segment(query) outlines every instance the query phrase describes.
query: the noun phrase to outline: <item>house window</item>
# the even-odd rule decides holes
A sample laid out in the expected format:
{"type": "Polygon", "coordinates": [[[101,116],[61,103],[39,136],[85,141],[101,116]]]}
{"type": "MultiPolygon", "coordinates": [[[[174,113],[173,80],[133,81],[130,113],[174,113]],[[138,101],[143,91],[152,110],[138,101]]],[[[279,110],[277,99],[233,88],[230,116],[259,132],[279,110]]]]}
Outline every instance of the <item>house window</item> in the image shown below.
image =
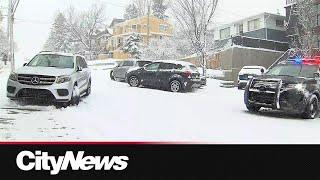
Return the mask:
{"type": "Polygon", "coordinates": [[[220,30],[220,39],[225,39],[230,38],[231,34],[230,33],[230,27],[223,29],[220,30]]]}
{"type": "Polygon", "coordinates": [[[132,25],[132,30],[135,31],[137,30],[137,25],[132,25]]]}
{"type": "Polygon", "coordinates": [[[240,26],[239,24],[239,34],[242,35],[243,35],[244,32],[243,25],[242,23],[240,26]]]}
{"type": "Polygon", "coordinates": [[[276,26],[279,27],[284,27],[284,21],[282,20],[276,20],[276,26]]]}
{"type": "Polygon", "coordinates": [[[248,31],[253,31],[261,28],[260,23],[260,19],[255,19],[248,22],[248,31]]]}
{"type": "Polygon", "coordinates": [[[159,27],[160,32],[166,32],[168,30],[168,26],[166,25],[161,24],[159,27]]]}

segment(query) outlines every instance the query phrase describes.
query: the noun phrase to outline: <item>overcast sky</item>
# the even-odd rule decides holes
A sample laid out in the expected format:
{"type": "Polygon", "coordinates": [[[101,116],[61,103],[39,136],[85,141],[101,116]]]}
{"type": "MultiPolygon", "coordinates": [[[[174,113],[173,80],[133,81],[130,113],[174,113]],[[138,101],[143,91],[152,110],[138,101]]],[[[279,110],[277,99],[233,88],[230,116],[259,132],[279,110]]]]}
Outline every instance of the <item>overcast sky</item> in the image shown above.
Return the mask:
{"type": "MultiPolygon", "coordinates": [[[[72,5],[78,9],[85,9],[96,1],[99,1],[104,3],[106,7],[106,17],[109,22],[114,18],[119,18],[123,17],[124,7],[132,0],[59,0],[20,0],[20,4],[17,10],[16,16],[15,33],[15,39],[18,45],[17,57],[17,61],[21,62],[26,58],[30,58],[35,54],[41,50],[50,31],[52,20],[57,11],[62,10],[72,5]]],[[[219,0],[218,10],[215,20],[218,24],[224,24],[248,16],[264,12],[278,13],[284,14],[285,0],[219,0]]],[[[0,7],[3,12],[7,4],[7,0],[0,0],[0,7]]],[[[2,13],[6,15],[6,12],[2,13]]]]}

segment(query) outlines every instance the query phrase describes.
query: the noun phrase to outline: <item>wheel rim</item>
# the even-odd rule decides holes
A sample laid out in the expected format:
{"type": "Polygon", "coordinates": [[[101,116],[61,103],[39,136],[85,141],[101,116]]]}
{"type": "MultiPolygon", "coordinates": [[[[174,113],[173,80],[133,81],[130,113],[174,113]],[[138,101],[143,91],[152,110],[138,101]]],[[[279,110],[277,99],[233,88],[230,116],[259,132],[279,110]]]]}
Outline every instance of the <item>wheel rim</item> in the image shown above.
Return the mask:
{"type": "Polygon", "coordinates": [[[316,101],[313,101],[310,106],[310,113],[312,118],[314,118],[315,117],[317,113],[318,105],[316,101]]]}
{"type": "Polygon", "coordinates": [[[130,85],[134,87],[137,87],[139,82],[137,78],[136,77],[132,77],[131,79],[130,77],[130,85]]]}
{"type": "Polygon", "coordinates": [[[171,90],[174,92],[179,92],[180,88],[180,82],[176,81],[173,81],[171,84],[171,90]]]}

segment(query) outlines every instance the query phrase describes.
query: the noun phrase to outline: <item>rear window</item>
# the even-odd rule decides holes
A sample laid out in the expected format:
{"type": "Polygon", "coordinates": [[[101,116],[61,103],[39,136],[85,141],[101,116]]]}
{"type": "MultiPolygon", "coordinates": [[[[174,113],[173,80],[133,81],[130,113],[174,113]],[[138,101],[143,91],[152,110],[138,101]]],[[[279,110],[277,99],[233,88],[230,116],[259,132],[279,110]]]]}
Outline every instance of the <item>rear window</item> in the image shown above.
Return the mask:
{"type": "Polygon", "coordinates": [[[190,65],[190,69],[193,71],[198,71],[197,67],[193,65],[190,65]]]}
{"type": "Polygon", "coordinates": [[[138,66],[141,67],[145,66],[146,65],[152,63],[149,61],[138,61],[138,66]]]}
{"type": "Polygon", "coordinates": [[[163,70],[169,70],[178,69],[176,64],[166,63],[161,63],[160,65],[160,69],[163,70]]]}
{"type": "Polygon", "coordinates": [[[124,61],[122,64],[122,66],[134,66],[134,62],[132,61],[124,61]]]}

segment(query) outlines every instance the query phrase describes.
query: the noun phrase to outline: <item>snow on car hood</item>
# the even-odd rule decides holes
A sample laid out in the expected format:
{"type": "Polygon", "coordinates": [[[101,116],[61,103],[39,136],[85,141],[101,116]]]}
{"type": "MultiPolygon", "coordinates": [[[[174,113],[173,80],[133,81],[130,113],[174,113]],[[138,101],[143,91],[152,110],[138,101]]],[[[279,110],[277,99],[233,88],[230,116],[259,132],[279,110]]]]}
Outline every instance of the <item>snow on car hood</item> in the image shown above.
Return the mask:
{"type": "Polygon", "coordinates": [[[289,84],[295,84],[304,83],[306,80],[306,78],[300,77],[283,76],[274,76],[265,75],[255,78],[259,80],[275,79],[280,79],[284,82],[282,83],[289,84]]]}
{"type": "Polygon", "coordinates": [[[15,73],[20,74],[25,74],[38,75],[55,76],[71,75],[74,71],[74,69],[62,69],[50,67],[31,67],[25,66],[16,70],[15,73]]]}

